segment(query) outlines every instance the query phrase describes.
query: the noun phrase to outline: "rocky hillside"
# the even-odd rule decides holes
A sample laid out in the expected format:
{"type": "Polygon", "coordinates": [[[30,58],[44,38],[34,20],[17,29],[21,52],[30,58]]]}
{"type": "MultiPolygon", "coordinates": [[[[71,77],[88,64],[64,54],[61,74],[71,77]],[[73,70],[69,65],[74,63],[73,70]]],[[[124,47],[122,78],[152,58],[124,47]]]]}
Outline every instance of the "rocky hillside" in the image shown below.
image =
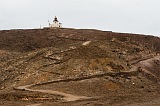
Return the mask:
{"type": "MultiPolygon", "coordinates": [[[[111,85],[105,89],[111,89],[111,91],[120,88],[112,84],[114,83],[118,83],[126,89],[129,89],[135,93],[136,88],[138,93],[140,89],[153,90],[154,94],[158,94],[159,90],[160,76],[160,38],[152,36],[146,35],[131,34],[123,33],[116,33],[109,31],[104,31],[88,29],[61,29],[41,29],[19,30],[10,30],[0,31],[0,90],[1,94],[0,98],[4,99],[4,101],[16,100],[17,97],[11,97],[16,94],[7,93],[10,92],[21,92],[14,89],[17,87],[23,85],[31,84],[40,85],[51,83],[57,80],[68,81],[78,81],[80,80],[105,77],[106,80],[109,76],[109,79],[112,83],[107,83],[111,85]],[[133,84],[129,85],[126,81],[128,80],[133,84]],[[133,86],[136,82],[137,80],[137,85],[133,86]]],[[[91,92],[86,88],[89,92],[95,96],[94,92],[91,92]]],[[[121,89],[115,92],[122,92],[121,89]]],[[[96,89],[95,85],[92,89],[96,89]]],[[[104,88],[98,88],[104,90],[104,88]]]]}

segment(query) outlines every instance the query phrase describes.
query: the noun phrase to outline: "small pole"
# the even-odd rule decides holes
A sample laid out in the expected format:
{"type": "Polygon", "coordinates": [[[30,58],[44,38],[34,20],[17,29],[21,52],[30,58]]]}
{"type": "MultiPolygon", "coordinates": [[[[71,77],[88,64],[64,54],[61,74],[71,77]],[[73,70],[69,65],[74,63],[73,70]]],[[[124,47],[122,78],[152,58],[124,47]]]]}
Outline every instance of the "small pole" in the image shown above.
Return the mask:
{"type": "Polygon", "coordinates": [[[50,27],[50,23],[48,19],[49,28],[50,27]]]}

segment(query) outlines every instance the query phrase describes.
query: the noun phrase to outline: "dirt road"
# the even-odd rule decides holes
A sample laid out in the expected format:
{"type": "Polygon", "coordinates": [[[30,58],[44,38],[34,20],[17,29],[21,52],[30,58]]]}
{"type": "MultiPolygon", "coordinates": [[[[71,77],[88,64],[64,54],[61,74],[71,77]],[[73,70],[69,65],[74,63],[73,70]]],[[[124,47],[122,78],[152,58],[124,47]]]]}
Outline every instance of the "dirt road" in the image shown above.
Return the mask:
{"type": "Polygon", "coordinates": [[[48,90],[35,90],[28,88],[34,86],[34,84],[32,84],[30,85],[20,86],[15,89],[19,90],[23,90],[27,91],[38,92],[51,94],[60,95],[64,97],[62,99],[66,101],[75,101],[85,99],[91,99],[91,97],[81,96],[74,95],[62,92],[58,91],[48,90]]]}

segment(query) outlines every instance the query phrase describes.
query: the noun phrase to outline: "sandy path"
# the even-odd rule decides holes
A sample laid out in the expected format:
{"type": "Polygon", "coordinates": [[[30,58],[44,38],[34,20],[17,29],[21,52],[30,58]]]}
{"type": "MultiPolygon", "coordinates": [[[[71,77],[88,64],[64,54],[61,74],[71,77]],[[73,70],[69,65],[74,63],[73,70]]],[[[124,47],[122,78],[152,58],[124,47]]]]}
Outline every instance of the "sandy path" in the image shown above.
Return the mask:
{"type": "MultiPolygon", "coordinates": [[[[32,84],[30,85],[20,86],[14,89],[21,90],[23,90],[35,92],[39,92],[53,94],[59,95],[63,96],[63,100],[68,101],[74,101],[86,99],[91,99],[91,97],[81,96],[70,94],[58,91],[50,90],[35,90],[28,88],[33,86],[38,84],[32,84]]],[[[156,60],[160,61],[160,57],[158,56],[155,57],[141,61],[140,61],[129,70],[130,71],[125,73],[129,73],[132,72],[137,71],[138,67],[142,67],[142,69],[145,65],[149,66],[148,64],[154,61],[155,60],[156,60]]],[[[72,80],[83,80],[92,78],[97,77],[99,77],[97,76],[92,76],[88,77],[81,79],[80,78],[76,79],[69,79],[72,80]]],[[[149,74],[153,76],[153,77],[157,79],[157,76],[156,76],[151,72],[144,69],[143,70],[144,72],[149,74]]],[[[42,84],[44,84],[56,82],[56,81],[51,81],[53,82],[48,82],[42,84]]],[[[58,82],[62,81],[66,81],[64,80],[59,80],[61,81],[57,81],[58,82]]],[[[100,74],[99,76],[103,76],[103,73],[102,75],[100,74]]],[[[104,75],[106,75],[105,73],[104,75]]]]}
{"type": "Polygon", "coordinates": [[[15,89],[21,90],[25,90],[28,91],[37,92],[46,93],[59,95],[64,96],[63,99],[63,100],[70,101],[74,101],[86,99],[91,99],[91,97],[81,96],[74,95],[62,92],[58,91],[48,90],[36,90],[30,89],[28,88],[32,86],[35,84],[31,84],[31,85],[20,86],[15,89]]]}
{"type": "Polygon", "coordinates": [[[30,105],[24,105],[27,106],[40,106],[42,104],[32,104],[30,105]]]}

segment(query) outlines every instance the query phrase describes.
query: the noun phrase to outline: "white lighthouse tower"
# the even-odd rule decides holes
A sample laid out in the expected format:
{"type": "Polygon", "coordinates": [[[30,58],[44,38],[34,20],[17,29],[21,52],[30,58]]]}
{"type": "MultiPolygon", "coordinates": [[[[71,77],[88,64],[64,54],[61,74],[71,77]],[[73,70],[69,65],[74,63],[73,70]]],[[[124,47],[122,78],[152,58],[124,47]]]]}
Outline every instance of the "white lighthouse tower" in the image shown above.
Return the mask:
{"type": "Polygon", "coordinates": [[[59,22],[56,16],[55,17],[53,21],[53,24],[50,24],[49,22],[49,27],[58,28],[62,28],[62,23],[59,23],[59,22]]]}

